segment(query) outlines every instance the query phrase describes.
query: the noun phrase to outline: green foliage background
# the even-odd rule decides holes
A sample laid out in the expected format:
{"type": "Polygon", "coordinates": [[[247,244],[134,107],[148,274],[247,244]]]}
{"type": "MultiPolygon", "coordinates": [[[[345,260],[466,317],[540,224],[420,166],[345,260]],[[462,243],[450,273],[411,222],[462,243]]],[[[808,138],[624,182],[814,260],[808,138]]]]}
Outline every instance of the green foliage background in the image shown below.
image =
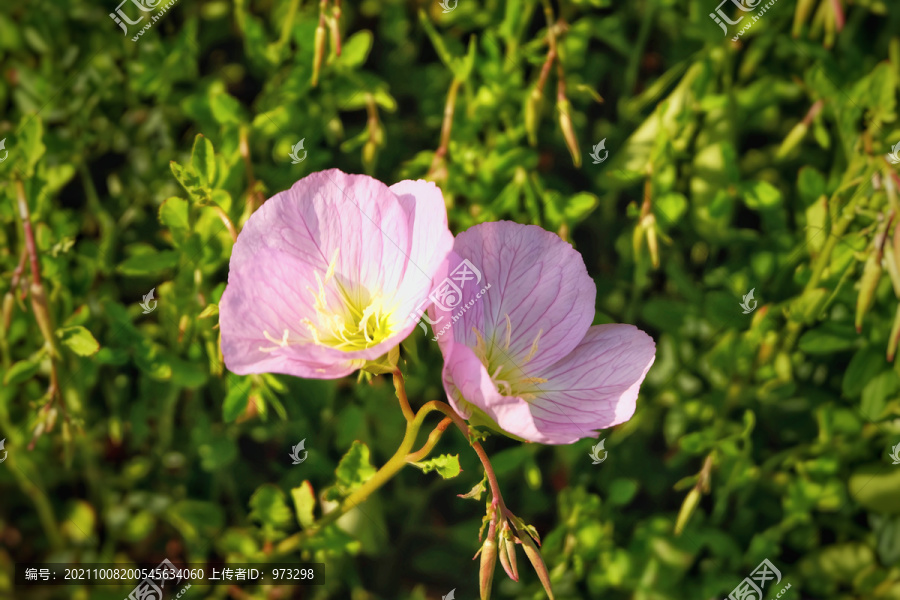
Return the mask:
{"type": "MultiPolygon", "coordinates": [[[[328,566],[323,587],[276,590],[193,586],[187,598],[437,599],[454,588],[458,599],[477,598],[477,536],[484,505],[457,497],[479,481],[481,465],[457,431],[447,431],[436,452],[459,455],[463,472],[450,480],[409,467],[365,504],[301,549],[284,545],[309,519],[310,499],[335,483],[337,463],[350,448],[379,467],[395,452],[405,426],[389,380],[306,381],[282,376],[237,377],[222,368],[215,305],[225,284],[233,236],[260,201],[313,171],[334,167],[393,181],[429,176],[443,188],[454,233],[481,221],[507,219],[555,230],[579,249],[598,287],[597,322],[632,322],[653,335],[659,349],[631,421],[605,433],[608,460],[592,466],[589,441],[551,448],[493,437],[485,441],[510,508],[538,528],[557,598],[707,599],[725,597],[765,557],[776,565],[791,588],[783,598],[900,599],[900,470],[887,455],[900,440],[900,361],[885,360],[900,295],[897,172],[884,156],[899,141],[900,15],[896,4],[874,0],[779,0],[735,43],[709,17],[716,0],[568,1],[553,5],[551,37],[543,7],[537,0],[462,1],[448,14],[436,2],[344,2],[340,19],[341,56],[328,44],[317,87],[311,86],[319,3],[290,0],[181,0],[135,43],[112,22],[113,0],[33,1],[0,5],[0,133],[9,156],[0,164],[0,293],[4,294],[0,428],[9,456],[0,466],[0,598],[123,598],[132,586],[13,588],[15,561],[104,562],[319,560],[328,566]],[[17,181],[31,215],[48,319],[27,265],[16,274],[26,243],[17,203],[17,181]],[[539,106],[530,101],[552,36],[564,71],[566,102],[557,103],[558,71],[550,68],[539,106]],[[450,89],[456,90],[446,153],[437,153],[450,89]],[[289,449],[303,438],[310,456],[301,466],[290,465],[289,449]],[[587,153],[604,138],[610,159],[594,165],[587,153]],[[159,308],[145,315],[138,303],[154,287],[159,308]],[[745,315],[738,303],[753,288],[760,307],[745,315]],[[287,155],[300,138],[309,156],[297,165],[287,155]],[[853,326],[858,303],[867,309],[859,334],[853,326]],[[60,396],[47,404],[54,371],[60,396]]],[[[402,347],[412,405],[442,396],[438,349],[418,329],[402,347]]],[[[496,575],[495,598],[545,598],[520,552],[521,583],[496,575]]],[[[366,473],[360,465],[343,474],[344,485],[366,473]]]]}

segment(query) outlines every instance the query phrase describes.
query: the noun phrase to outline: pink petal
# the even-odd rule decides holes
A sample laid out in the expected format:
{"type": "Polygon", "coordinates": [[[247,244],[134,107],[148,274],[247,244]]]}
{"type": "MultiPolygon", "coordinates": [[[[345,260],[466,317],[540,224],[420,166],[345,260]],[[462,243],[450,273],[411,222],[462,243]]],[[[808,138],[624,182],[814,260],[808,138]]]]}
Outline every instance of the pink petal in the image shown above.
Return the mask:
{"type": "MultiPolygon", "coordinates": [[[[492,341],[508,361],[530,373],[546,368],[572,351],[581,340],[593,321],[596,287],[587,272],[580,254],[559,237],[536,226],[500,221],[476,225],[457,236],[453,247],[460,259],[466,259],[482,272],[482,282],[463,287],[463,306],[489,284],[491,288],[463,314],[442,340],[445,344],[451,340],[473,348],[478,340],[473,328],[480,332],[489,347],[492,341]],[[512,327],[507,350],[507,316],[512,327]],[[535,339],[538,349],[529,361],[535,339]]],[[[449,319],[458,312],[436,310],[435,316],[449,319]]]]}
{"type": "Polygon", "coordinates": [[[516,397],[508,397],[501,395],[482,364],[472,350],[461,344],[452,344],[452,354],[446,357],[443,372],[443,382],[452,408],[465,419],[472,417],[468,404],[470,403],[484,411],[502,430],[529,441],[545,443],[553,443],[550,438],[545,437],[538,428],[526,402],[516,397]]]}
{"type": "MultiPolygon", "coordinates": [[[[220,303],[223,354],[228,368],[238,374],[274,372],[314,378],[335,378],[349,374],[368,360],[381,356],[407,336],[416,325],[408,316],[408,306],[428,296],[434,272],[449,250],[452,238],[446,227],[446,213],[436,216],[437,207],[444,208],[440,192],[415,182],[399,187],[402,198],[378,181],[363,175],[349,175],[335,169],[310,175],[267,201],[246,223],[234,247],[230,264],[229,281],[220,303]],[[302,319],[315,319],[314,294],[318,289],[317,273],[322,279],[335,259],[334,282],[339,282],[352,294],[379,293],[394,307],[398,324],[395,334],[380,343],[364,350],[348,351],[317,345],[302,319]],[[263,333],[279,341],[287,332],[288,346],[280,347],[263,333]],[[430,246],[417,239],[423,235],[432,237],[430,246]]],[[[338,301],[336,286],[326,286],[329,303],[338,301]]]]}
{"type": "Polygon", "coordinates": [[[624,323],[592,326],[582,341],[572,353],[557,363],[537,374],[548,382],[534,385],[532,389],[537,398],[530,400],[531,412],[540,431],[547,436],[567,441],[555,443],[568,443],[586,437],[596,437],[592,430],[608,428],[628,420],[634,415],[639,388],[655,359],[655,343],[651,337],[636,327],[624,323]]]}
{"type": "MultiPolygon", "coordinates": [[[[427,296],[431,288],[431,279],[452,249],[454,238],[448,228],[446,207],[442,193],[434,183],[421,180],[404,180],[391,186],[390,189],[397,197],[408,218],[407,228],[410,233],[410,244],[408,248],[408,266],[398,290],[399,296],[405,300],[400,312],[407,314],[415,309],[427,296]]],[[[417,323],[413,322],[410,331],[417,323]]]]}

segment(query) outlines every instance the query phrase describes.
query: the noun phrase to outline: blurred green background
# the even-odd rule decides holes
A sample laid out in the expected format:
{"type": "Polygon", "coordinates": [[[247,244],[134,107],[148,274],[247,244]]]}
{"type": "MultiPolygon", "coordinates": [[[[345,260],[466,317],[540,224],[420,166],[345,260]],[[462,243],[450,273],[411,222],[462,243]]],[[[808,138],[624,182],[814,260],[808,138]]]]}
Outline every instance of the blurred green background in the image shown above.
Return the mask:
{"type": "MultiPolygon", "coordinates": [[[[0,5],[0,139],[0,261],[2,305],[0,431],[8,456],[0,465],[0,598],[121,599],[133,586],[13,587],[15,562],[318,561],[327,564],[323,586],[268,588],[193,585],[183,598],[429,599],[478,597],[477,535],[485,505],[459,497],[479,481],[482,466],[458,431],[447,431],[435,453],[459,454],[463,472],[450,480],[409,467],[334,528],[298,549],[280,545],[302,529],[304,480],[317,496],[335,482],[335,468],[356,439],[366,445],[377,468],[395,452],[405,428],[390,379],[309,381],[283,376],[235,376],[224,369],[218,346],[217,309],[235,233],[263,200],[311,172],[333,167],[372,175],[387,183],[426,177],[442,186],[454,234],[478,222],[505,219],[541,225],[575,244],[598,286],[596,322],[633,322],[657,340],[657,355],[631,421],[602,434],[609,458],[592,466],[590,440],[554,448],[493,437],[485,441],[509,507],[538,529],[558,599],[723,599],[765,558],[783,575],[765,594],[791,599],[900,599],[900,469],[888,455],[900,441],[900,360],[891,360],[900,330],[899,168],[887,154],[899,142],[900,12],[896,3],[874,0],[779,0],[760,15],[717,0],[560,1],[354,2],[279,0],[179,0],[152,22],[165,3],[31,0],[0,5]],[[28,226],[33,232],[40,286],[25,252],[28,226]],[[289,450],[302,439],[310,455],[302,465],[291,465],[289,450]],[[725,33],[710,16],[718,8],[733,21],[725,33]],[[290,150],[303,139],[306,159],[292,165],[290,150]],[[739,305],[752,288],[758,307],[747,314],[739,305]],[[152,288],[158,307],[147,315],[140,305],[152,288]],[[109,15],[119,9],[137,24],[120,27],[109,15]]],[[[418,328],[402,347],[412,406],[441,397],[439,350],[418,328]]],[[[496,574],[494,598],[546,598],[520,552],[520,584],[496,574]]]]}

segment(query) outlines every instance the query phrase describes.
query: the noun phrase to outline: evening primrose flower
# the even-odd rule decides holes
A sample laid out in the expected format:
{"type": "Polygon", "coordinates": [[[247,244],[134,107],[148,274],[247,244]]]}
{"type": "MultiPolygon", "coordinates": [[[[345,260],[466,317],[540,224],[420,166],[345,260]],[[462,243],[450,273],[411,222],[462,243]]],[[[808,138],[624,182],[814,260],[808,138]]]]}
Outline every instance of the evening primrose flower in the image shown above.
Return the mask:
{"type": "Polygon", "coordinates": [[[471,423],[488,425],[524,440],[548,444],[566,444],[597,435],[595,431],[627,421],[634,414],[639,387],[655,358],[655,344],[651,337],[630,324],[591,325],[595,310],[596,289],[580,254],[558,236],[535,226],[502,221],[476,225],[455,238],[454,249],[443,268],[450,272],[465,259],[480,270],[484,280],[477,286],[462,287],[459,303],[467,310],[444,311],[437,301],[431,310],[432,318],[451,326],[438,340],[444,357],[443,383],[452,407],[471,423]],[[477,300],[470,303],[486,285],[492,287],[477,300]]]}
{"type": "Polygon", "coordinates": [[[433,277],[453,245],[442,194],[431,182],[406,180],[389,187],[365,175],[349,175],[336,169],[311,174],[265,202],[248,220],[234,245],[226,288],[219,304],[223,354],[227,368],[237,374],[280,373],[309,378],[340,378],[395,349],[417,324],[410,314],[430,294],[433,277]]]}

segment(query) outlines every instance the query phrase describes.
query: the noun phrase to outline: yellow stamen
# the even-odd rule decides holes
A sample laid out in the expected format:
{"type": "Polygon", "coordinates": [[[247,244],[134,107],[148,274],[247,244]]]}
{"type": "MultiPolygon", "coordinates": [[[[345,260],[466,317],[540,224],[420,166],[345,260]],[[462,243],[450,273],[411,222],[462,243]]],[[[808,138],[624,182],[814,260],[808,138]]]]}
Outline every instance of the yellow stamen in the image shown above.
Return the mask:
{"type": "Polygon", "coordinates": [[[327,284],[329,280],[333,277],[335,270],[340,248],[335,248],[325,276],[325,283],[327,284]]]}
{"type": "Polygon", "coordinates": [[[542,333],[542,329],[540,329],[531,347],[530,351],[526,357],[524,358],[524,362],[529,362],[534,356],[537,353],[538,349],[539,340],[542,333]]]}
{"type": "Polygon", "coordinates": [[[335,248],[323,278],[319,271],[314,271],[315,285],[306,287],[313,298],[314,317],[301,319],[301,323],[310,333],[313,343],[350,352],[368,348],[382,342],[396,332],[400,322],[392,316],[396,309],[396,302],[386,302],[377,291],[371,291],[362,286],[349,281],[342,281],[336,273],[340,250],[335,248]]]}
{"type": "Polygon", "coordinates": [[[269,353],[288,346],[289,344],[288,338],[289,336],[289,332],[286,328],[283,333],[282,339],[278,339],[271,336],[267,330],[263,330],[264,337],[269,341],[277,345],[269,348],[259,347],[259,351],[269,353]]]}
{"type": "Polygon", "coordinates": [[[475,334],[477,339],[476,342],[476,346],[474,350],[475,353],[483,363],[487,360],[487,351],[485,342],[480,332],[473,325],[472,330],[475,334]]]}
{"type": "Polygon", "coordinates": [[[505,313],[506,327],[507,327],[505,349],[508,350],[510,346],[511,338],[511,321],[509,315],[505,313]]]}

